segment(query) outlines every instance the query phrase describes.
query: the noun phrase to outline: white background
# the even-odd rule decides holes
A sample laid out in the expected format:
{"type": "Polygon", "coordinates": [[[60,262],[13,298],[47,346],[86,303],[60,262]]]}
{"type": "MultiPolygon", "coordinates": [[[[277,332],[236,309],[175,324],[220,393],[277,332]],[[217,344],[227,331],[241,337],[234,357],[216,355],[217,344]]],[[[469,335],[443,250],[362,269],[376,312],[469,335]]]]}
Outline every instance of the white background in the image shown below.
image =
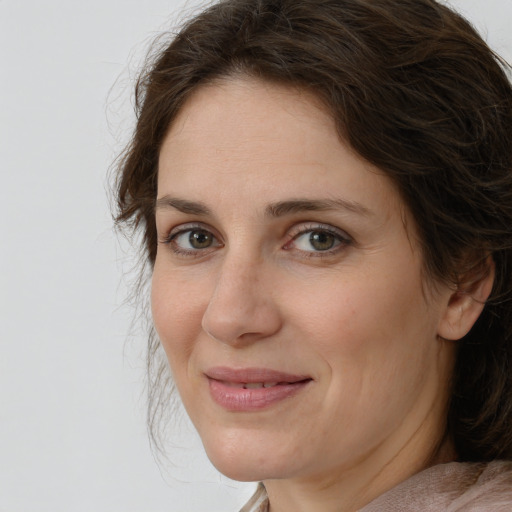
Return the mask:
{"type": "MultiPolygon", "coordinates": [[[[129,135],[132,119],[130,98],[134,74],[152,36],[174,24],[177,16],[199,3],[167,0],[91,0],[82,3],[75,0],[0,0],[0,485],[0,512],[149,512],[156,511],[195,512],[236,511],[252,491],[252,486],[233,484],[210,467],[191,429],[185,425],[172,441],[171,456],[174,462],[158,469],[151,455],[144,425],[143,375],[143,338],[137,334],[128,339],[131,310],[121,305],[127,293],[121,279],[121,268],[126,259],[113,234],[106,191],[107,169],[129,135]]],[[[465,12],[497,52],[512,60],[512,0],[459,0],[452,2],[465,12]]]]}

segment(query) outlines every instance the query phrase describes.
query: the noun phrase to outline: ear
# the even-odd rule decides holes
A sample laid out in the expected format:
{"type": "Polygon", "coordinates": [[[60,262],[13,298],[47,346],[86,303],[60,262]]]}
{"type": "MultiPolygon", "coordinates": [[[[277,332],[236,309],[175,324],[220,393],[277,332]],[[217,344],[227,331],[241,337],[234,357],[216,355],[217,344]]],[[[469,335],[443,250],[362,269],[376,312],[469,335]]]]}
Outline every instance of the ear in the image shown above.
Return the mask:
{"type": "Polygon", "coordinates": [[[440,321],[438,329],[438,335],[442,338],[448,340],[459,340],[469,332],[480,315],[492,290],[495,274],[495,265],[491,256],[488,256],[486,260],[461,278],[456,290],[451,292],[446,305],[444,313],[440,321]]]}

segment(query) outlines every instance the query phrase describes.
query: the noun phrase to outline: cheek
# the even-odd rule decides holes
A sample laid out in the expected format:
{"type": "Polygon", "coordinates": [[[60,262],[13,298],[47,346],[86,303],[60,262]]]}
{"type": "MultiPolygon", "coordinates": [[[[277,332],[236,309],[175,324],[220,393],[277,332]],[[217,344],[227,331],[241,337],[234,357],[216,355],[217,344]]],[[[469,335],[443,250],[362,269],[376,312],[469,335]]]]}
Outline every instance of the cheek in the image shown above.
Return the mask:
{"type": "Polygon", "coordinates": [[[202,313],[205,307],[204,302],[205,293],[200,293],[195,288],[193,281],[181,279],[172,273],[164,273],[156,263],[152,278],[151,301],[152,316],[157,333],[165,351],[174,375],[183,368],[183,364],[189,359],[194,347],[195,342],[201,330],[202,313]]]}
{"type": "Polygon", "coordinates": [[[435,332],[435,317],[424,302],[421,292],[421,284],[393,289],[393,283],[380,281],[376,278],[368,281],[364,288],[357,282],[345,281],[342,287],[334,287],[324,296],[317,295],[308,312],[306,304],[302,305],[304,318],[301,327],[317,354],[323,361],[324,372],[329,374],[324,405],[332,423],[355,438],[364,431],[368,437],[380,438],[383,431],[392,432],[404,416],[414,408],[430,377],[436,374],[435,367],[438,361],[435,332]],[[353,432],[353,425],[359,425],[361,433],[353,432]]]}
{"type": "Polygon", "coordinates": [[[294,316],[298,321],[298,329],[314,344],[314,348],[329,368],[334,380],[344,379],[353,380],[355,388],[361,382],[369,379],[374,382],[377,375],[381,380],[379,387],[396,378],[397,374],[406,375],[420,370],[435,358],[437,313],[427,305],[423,297],[421,280],[419,272],[403,272],[396,272],[397,279],[390,279],[390,273],[341,276],[314,293],[310,289],[309,299],[304,299],[304,294],[296,293],[289,303],[295,306],[294,316]]]}
{"type": "Polygon", "coordinates": [[[368,344],[382,345],[391,341],[393,331],[397,334],[408,329],[408,311],[419,310],[417,298],[412,294],[394,293],[388,283],[379,283],[379,279],[358,279],[357,275],[349,278],[333,279],[328,285],[324,284],[323,289],[309,290],[308,294],[299,288],[284,301],[290,316],[296,318],[302,329],[315,337],[317,346],[331,355],[345,351],[349,352],[362,350],[368,344]]]}

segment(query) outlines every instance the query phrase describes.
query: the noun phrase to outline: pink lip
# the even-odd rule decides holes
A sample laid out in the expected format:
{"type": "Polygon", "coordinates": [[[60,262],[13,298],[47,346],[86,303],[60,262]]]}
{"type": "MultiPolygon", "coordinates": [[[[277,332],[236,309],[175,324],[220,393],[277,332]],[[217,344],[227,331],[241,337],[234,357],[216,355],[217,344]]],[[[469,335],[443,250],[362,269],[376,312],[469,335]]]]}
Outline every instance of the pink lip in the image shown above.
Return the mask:
{"type": "Polygon", "coordinates": [[[216,367],[208,370],[205,374],[209,382],[209,388],[212,398],[216,403],[229,411],[247,412],[261,410],[294,395],[304,388],[312,380],[309,376],[295,375],[269,369],[258,368],[235,369],[224,367],[216,367]],[[244,388],[246,384],[252,385],[262,383],[272,387],[244,388]]]}

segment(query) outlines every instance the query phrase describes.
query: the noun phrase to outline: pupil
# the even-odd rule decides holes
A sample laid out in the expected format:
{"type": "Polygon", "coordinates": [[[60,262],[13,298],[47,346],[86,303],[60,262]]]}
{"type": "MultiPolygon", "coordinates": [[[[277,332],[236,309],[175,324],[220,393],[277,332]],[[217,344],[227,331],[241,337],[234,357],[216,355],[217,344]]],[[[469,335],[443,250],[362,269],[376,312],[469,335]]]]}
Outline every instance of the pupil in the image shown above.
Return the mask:
{"type": "Polygon", "coordinates": [[[333,247],[335,240],[333,235],[329,233],[325,232],[312,232],[310,236],[310,243],[316,250],[323,251],[331,249],[333,247]]]}
{"type": "Polygon", "coordinates": [[[208,232],[204,231],[193,231],[190,233],[189,240],[191,246],[197,249],[206,248],[210,246],[212,242],[211,236],[208,232]]]}

